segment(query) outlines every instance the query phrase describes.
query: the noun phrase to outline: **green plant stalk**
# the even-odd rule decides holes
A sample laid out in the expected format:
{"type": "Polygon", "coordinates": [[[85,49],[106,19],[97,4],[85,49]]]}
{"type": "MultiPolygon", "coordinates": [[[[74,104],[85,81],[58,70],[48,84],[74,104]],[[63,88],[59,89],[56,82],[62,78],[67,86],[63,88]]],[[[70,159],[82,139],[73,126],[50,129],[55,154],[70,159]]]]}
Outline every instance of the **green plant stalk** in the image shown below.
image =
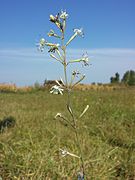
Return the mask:
{"type": "MultiPolygon", "coordinates": [[[[75,116],[72,110],[71,105],[71,99],[70,88],[68,84],[67,72],[67,68],[66,55],[66,45],[65,47],[64,42],[65,28],[64,31],[62,33],[62,41],[63,57],[63,61],[64,71],[65,81],[66,89],[68,94],[67,101],[67,108],[72,118],[72,122],[73,124],[74,130],[76,141],[76,145],[77,145],[80,156],[81,164],[81,171],[83,171],[83,175],[85,175],[85,178],[86,180],[85,169],[83,155],[81,147],[80,142],[78,131],[77,125],[76,122],[75,116]],[[70,107],[71,111],[69,109],[70,107]]],[[[66,22],[65,23],[66,25],[66,22]]]]}
{"type": "MultiPolygon", "coordinates": [[[[78,127],[77,126],[75,117],[73,111],[72,112],[72,113],[69,111],[72,118],[74,129],[74,131],[76,139],[76,144],[78,148],[80,158],[81,162],[81,170],[83,171],[83,175],[85,175],[85,179],[86,179],[85,170],[84,162],[83,155],[81,147],[79,135],[78,131],[78,127]]],[[[68,101],[67,107],[68,105],[71,109],[71,101],[70,100],[71,96],[69,91],[68,94],[68,98],[67,103],[68,101]]]]}
{"type": "MultiPolygon", "coordinates": [[[[63,63],[64,69],[65,83],[67,90],[68,88],[68,82],[67,77],[67,73],[66,66],[67,68],[66,57],[66,47],[64,45],[65,29],[64,27],[64,30],[62,32],[62,43],[63,57],[63,63]]],[[[66,22],[65,23],[66,25],[66,22]]]]}

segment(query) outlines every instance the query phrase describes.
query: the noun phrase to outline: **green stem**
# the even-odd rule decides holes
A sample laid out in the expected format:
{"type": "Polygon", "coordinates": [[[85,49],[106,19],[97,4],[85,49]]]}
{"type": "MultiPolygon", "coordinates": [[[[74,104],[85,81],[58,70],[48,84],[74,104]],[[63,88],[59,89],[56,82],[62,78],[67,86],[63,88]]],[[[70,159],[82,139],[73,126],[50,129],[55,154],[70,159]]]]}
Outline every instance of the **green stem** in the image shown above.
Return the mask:
{"type": "MultiPolygon", "coordinates": [[[[73,112],[72,110],[72,115],[70,112],[71,117],[72,117],[74,129],[76,140],[76,144],[78,148],[80,158],[81,162],[81,169],[83,172],[83,174],[85,177],[86,180],[85,170],[85,167],[84,162],[83,155],[81,147],[79,135],[78,131],[78,127],[77,126],[75,117],[73,112]]],[[[70,97],[70,91],[68,94],[68,105],[71,109],[71,103],[70,99],[71,95],[70,97]]]]}
{"type": "MultiPolygon", "coordinates": [[[[80,155],[81,165],[81,170],[83,171],[83,175],[85,175],[85,171],[84,162],[83,158],[82,151],[80,143],[79,135],[77,126],[75,117],[71,107],[71,101],[70,88],[68,84],[67,72],[67,68],[66,53],[66,45],[65,47],[64,42],[65,28],[64,31],[62,33],[62,42],[63,58],[64,73],[65,79],[65,83],[68,95],[67,100],[67,108],[71,116],[74,129],[76,142],[77,147],[80,155]]],[[[86,180],[86,175],[85,178],[86,180]]]]}
{"type": "Polygon", "coordinates": [[[65,35],[63,30],[62,35],[62,43],[63,55],[63,59],[64,71],[65,81],[66,87],[68,90],[68,86],[67,73],[67,68],[66,55],[66,47],[64,45],[64,35],[65,35]]]}
{"type": "Polygon", "coordinates": [[[76,141],[78,148],[80,156],[81,164],[82,168],[81,166],[83,173],[83,174],[85,177],[86,180],[85,171],[85,169],[83,156],[81,147],[80,142],[80,141],[79,137],[78,132],[76,127],[75,129],[74,132],[75,130],[76,141]]]}

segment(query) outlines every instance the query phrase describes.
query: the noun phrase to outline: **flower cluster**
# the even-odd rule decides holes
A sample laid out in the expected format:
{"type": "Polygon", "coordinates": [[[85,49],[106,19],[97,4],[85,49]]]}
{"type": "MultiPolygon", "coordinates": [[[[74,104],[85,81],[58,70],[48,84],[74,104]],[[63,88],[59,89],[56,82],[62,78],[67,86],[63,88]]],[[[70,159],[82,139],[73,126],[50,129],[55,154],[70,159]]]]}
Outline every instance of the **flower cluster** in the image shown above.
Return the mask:
{"type": "MultiPolygon", "coordinates": [[[[42,52],[44,51],[45,46],[49,48],[48,52],[49,52],[51,57],[59,62],[64,66],[66,67],[68,64],[78,62],[82,62],[84,66],[90,65],[89,64],[89,58],[87,53],[82,55],[83,56],[79,59],[72,60],[66,61],[65,60],[65,51],[66,47],[70,44],[72,40],[78,36],[83,37],[84,37],[84,35],[83,28],[78,29],[76,28],[73,29],[73,34],[65,44],[64,46],[63,42],[61,46],[59,43],[52,43],[48,42],[43,38],[42,37],[37,45],[39,50],[42,52]]],[[[48,34],[49,37],[53,37],[61,39],[61,41],[63,41],[66,24],[66,20],[69,16],[67,12],[65,11],[61,11],[61,12],[54,16],[55,15],[50,15],[50,21],[55,24],[60,31],[61,33],[61,35],[58,35],[52,28],[48,34]]],[[[64,91],[62,87],[56,85],[51,88],[50,93],[57,94],[63,94],[63,90],[64,91]]],[[[78,71],[73,71],[72,75],[71,76],[72,78],[70,83],[70,87],[75,86],[72,84],[74,79],[80,75],[80,72],[78,71]]],[[[77,82],[79,82],[84,79],[84,76],[82,76],[80,80],[77,82]]],[[[69,84],[66,84],[66,88],[68,85],[69,84]]],[[[75,85],[77,84],[76,82],[75,85]]]]}
{"type": "Polygon", "coordinates": [[[50,15],[50,21],[54,23],[55,25],[56,23],[56,25],[63,33],[65,26],[65,22],[64,21],[67,19],[69,15],[65,12],[67,11],[61,11],[61,13],[58,13],[55,17],[54,15],[50,15]],[[60,20],[63,20],[63,23],[62,21],[60,20]]]}
{"type": "Polygon", "coordinates": [[[63,95],[63,89],[59,86],[56,85],[52,86],[52,87],[50,91],[50,93],[55,94],[59,94],[63,95]]]}

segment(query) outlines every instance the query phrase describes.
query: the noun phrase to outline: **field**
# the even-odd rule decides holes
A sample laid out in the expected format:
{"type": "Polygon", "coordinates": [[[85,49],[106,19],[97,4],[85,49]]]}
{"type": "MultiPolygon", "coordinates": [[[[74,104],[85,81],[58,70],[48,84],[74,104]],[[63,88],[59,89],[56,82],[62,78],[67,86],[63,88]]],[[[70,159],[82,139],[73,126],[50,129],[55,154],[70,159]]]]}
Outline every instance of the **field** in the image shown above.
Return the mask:
{"type": "MultiPolygon", "coordinates": [[[[78,154],[78,151],[74,142],[74,134],[71,130],[71,128],[62,124],[53,117],[59,112],[63,112],[64,116],[69,116],[69,115],[65,108],[66,104],[66,93],[62,96],[49,94],[47,90],[44,91],[25,92],[7,93],[0,93],[0,117],[1,121],[5,117],[13,116],[16,120],[16,125],[11,128],[7,128],[4,132],[0,133],[0,177],[4,180],[16,179],[20,180],[24,179],[41,180],[54,180],[61,179],[70,180],[78,179],[76,174],[79,170],[78,159],[69,156],[63,157],[59,154],[59,148],[65,148],[73,153],[78,154]]],[[[105,90],[87,90],[83,91],[79,90],[75,90],[72,95],[72,100],[73,106],[76,112],[76,116],[79,116],[82,111],[87,104],[91,105],[89,109],[82,119],[78,121],[81,143],[85,161],[85,165],[87,177],[88,180],[135,180],[135,88],[125,88],[127,89],[105,90]]]]}

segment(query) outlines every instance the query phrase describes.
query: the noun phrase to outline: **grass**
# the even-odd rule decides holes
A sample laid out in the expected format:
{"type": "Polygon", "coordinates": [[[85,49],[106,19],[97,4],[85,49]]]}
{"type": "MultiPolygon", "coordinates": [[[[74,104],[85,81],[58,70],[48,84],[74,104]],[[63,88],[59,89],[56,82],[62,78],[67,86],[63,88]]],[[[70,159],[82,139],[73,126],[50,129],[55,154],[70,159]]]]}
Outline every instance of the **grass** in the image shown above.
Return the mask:
{"type": "MultiPolygon", "coordinates": [[[[0,175],[4,180],[13,179],[26,179],[39,180],[50,179],[54,180],[56,179],[75,180],[77,176],[76,174],[79,170],[78,159],[71,157],[61,157],[58,149],[66,147],[68,151],[77,154],[79,153],[74,143],[74,135],[70,128],[62,124],[57,120],[53,119],[57,112],[62,112],[65,116],[69,116],[65,109],[66,99],[66,95],[61,96],[57,95],[52,95],[47,91],[34,91],[36,92],[16,93],[0,93],[0,119],[10,116],[16,117],[16,126],[6,130],[0,134],[0,175]]],[[[90,108],[83,118],[78,122],[83,153],[84,155],[86,171],[88,179],[93,180],[135,180],[135,89],[125,88],[127,89],[105,90],[89,90],[81,91],[77,90],[73,92],[72,97],[73,105],[76,110],[76,115],[79,116],[81,112],[88,103],[90,108]]]]}

